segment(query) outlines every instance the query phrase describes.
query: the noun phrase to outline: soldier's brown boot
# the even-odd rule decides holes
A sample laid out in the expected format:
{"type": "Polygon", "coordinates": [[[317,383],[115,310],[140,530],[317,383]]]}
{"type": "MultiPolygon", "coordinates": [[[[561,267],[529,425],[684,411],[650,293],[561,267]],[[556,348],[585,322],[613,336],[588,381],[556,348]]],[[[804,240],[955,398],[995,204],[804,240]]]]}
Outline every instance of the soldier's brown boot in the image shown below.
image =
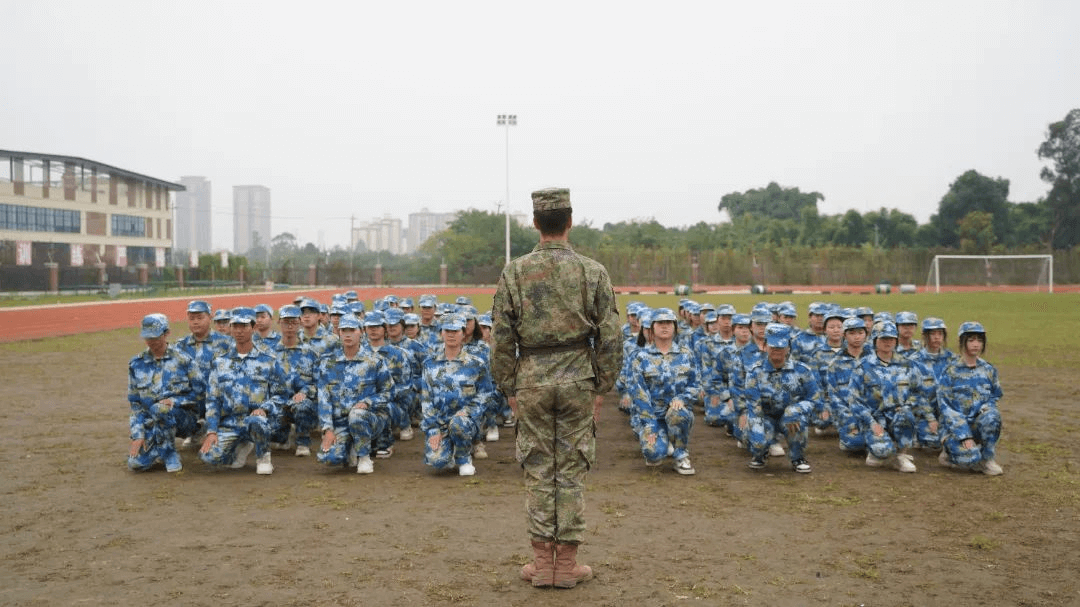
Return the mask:
{"type": "Polygon", "coordinates": [[[560,544],[555,545],[555,563],[553,585],[558,588],[574,588],[578,583],[591,580],[594,574],[589,566],[577,564],[576,557],[578,549],[576,544],[560,544]]]}
{"type": "Polygon", "coordinates": [[[551,542],[538,540],[532,540],[532,545],[534,552],[534,561],[523,566],[521,570],[520,575],[523,580],[531,582],[534,587],[549,587],[553,585],[554,567],[554,552],[555,544],[551,542]]]}

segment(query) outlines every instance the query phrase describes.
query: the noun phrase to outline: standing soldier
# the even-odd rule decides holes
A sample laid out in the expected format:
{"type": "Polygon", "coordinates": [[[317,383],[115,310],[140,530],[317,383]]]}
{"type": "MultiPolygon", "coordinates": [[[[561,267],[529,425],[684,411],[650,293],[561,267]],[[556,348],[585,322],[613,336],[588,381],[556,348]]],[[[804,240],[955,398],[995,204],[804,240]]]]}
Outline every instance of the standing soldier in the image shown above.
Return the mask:
{"type": "Polygon", "coordinates": [[[592,577],[591,568],[576,563],[577,546],[584,540],[584,480],[595,459],[595,422],[604,394],[612,388],[621,365],[622,341],[614,292],[606,269],[600,264],[573,251],[567,240],[572,223],[571,203],[568,189],[547,189],[532,193],[534,222],[542,237],[531,253],[514,260],[503,269],[494,299],[492,374],[497,385],[508,398],[518,420],[517,459],[523,465],[528,525],[535,561],[522,568],[521,575],[536,587],[571,587],[592,577]]]}

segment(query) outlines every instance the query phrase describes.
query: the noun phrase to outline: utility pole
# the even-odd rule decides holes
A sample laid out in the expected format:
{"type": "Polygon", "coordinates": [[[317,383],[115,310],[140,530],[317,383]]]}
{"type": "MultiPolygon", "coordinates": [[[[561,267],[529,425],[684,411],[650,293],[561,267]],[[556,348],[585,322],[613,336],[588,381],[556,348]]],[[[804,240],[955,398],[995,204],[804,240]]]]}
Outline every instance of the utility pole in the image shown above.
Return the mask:
{"type": "Polygon", "coordinates": [[[355,229],[354,225],[355,221],[355,215],[353,214],[350,218],[350,235],[349,233],[350,241],[349,264],[349,274],[348,279],[350,287],[355,284],[353,280],[354,259],[355,247],[355,229]]]}

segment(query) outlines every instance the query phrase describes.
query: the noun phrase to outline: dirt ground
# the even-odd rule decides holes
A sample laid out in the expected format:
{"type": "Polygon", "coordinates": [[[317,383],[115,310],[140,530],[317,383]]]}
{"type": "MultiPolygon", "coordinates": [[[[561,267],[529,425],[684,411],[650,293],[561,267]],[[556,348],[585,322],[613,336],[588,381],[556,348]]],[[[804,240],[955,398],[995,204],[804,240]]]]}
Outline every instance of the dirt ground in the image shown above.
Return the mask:
{"type": "Polygon", "coordinates": [[[690,443],[697,476],[681,478],[668,467],[646,469],[625,417],[609,403],[598,429],[598,466],[588,478],[589,539],[579,556],[596,571],[596,579],[573,590],[536,590],[517,578],[519,566],[529,558],[519,469],[513,459],[512,430],[488,448],[491,458],[479,461],[475,478],[429,472],[421,463],[421,441],[399,443],[393,459],[377,461],[375,474],[363,476],[278,452],[273,476],[255,476],[252,461],[245,470],[212,471],[188,450],[182,474],[132,473],[124,466],[127,446],[126,362],[142,346],[133,330],[0,345],[0,380],[6,388],[0,419],[8,432],[0,445],[0,559],[0,605],[182,604],[187,605],[773,605],[1080,605],[1080,473],[1076,433],[1080,428],[1080,371],[1035,373],[1002,367],[1004,433],[999,460],[1006,475],[994,478],[942,470],[931,453],[916,454],[917,474],[866,468],[860,459],[839,453],[834,437],[810,439],[811,475],[795,475],[785,460],[772,459],[764,472],[747,469],[747,456],[717,430],[697,423],[690,443]]]}

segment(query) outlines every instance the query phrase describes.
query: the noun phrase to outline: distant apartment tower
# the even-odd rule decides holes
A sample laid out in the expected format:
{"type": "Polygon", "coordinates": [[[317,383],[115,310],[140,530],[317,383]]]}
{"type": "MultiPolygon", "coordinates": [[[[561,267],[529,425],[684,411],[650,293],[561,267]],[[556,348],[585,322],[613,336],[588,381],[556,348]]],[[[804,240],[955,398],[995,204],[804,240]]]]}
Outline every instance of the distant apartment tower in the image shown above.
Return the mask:
{"type": "Polygon", "coordinates": [[[272,237],[271,230],[271,208],[270,189],[260,185],[233,186],[234,218],[233,216],[234,242],[233,253],[240,255],[246,254],[255,245],[257,234],[259,244],[269,248],[272,237]]]}
{"type": "Polygon", "coordinates": [[[444,230],[457,216],[457,212],[447,213],[432,213],[425,207],[418,213],[410,213],[406,241],[406,253],[412,253],[419,249],[422,244],[435,234],[444,230]]]}
{"type": "Polygon", "coordinates": [[[385,251],[396,254],[403,253],[403,236],[401,219],[392,218],[389,214],[380,219],[375,219],[370,222],[364,222],[358,223],[353,227],[351,245],[355,251],[362,242],[367,251],[385,251]]]}
{"type": "Polygon", "coordinates": [[[203,176],[185,176],[180,178],[180,184],[184,185],[186,189],[175,194],[175,249],[190,251],[209,252],[212,248],[211,182],[203,176]]]}

